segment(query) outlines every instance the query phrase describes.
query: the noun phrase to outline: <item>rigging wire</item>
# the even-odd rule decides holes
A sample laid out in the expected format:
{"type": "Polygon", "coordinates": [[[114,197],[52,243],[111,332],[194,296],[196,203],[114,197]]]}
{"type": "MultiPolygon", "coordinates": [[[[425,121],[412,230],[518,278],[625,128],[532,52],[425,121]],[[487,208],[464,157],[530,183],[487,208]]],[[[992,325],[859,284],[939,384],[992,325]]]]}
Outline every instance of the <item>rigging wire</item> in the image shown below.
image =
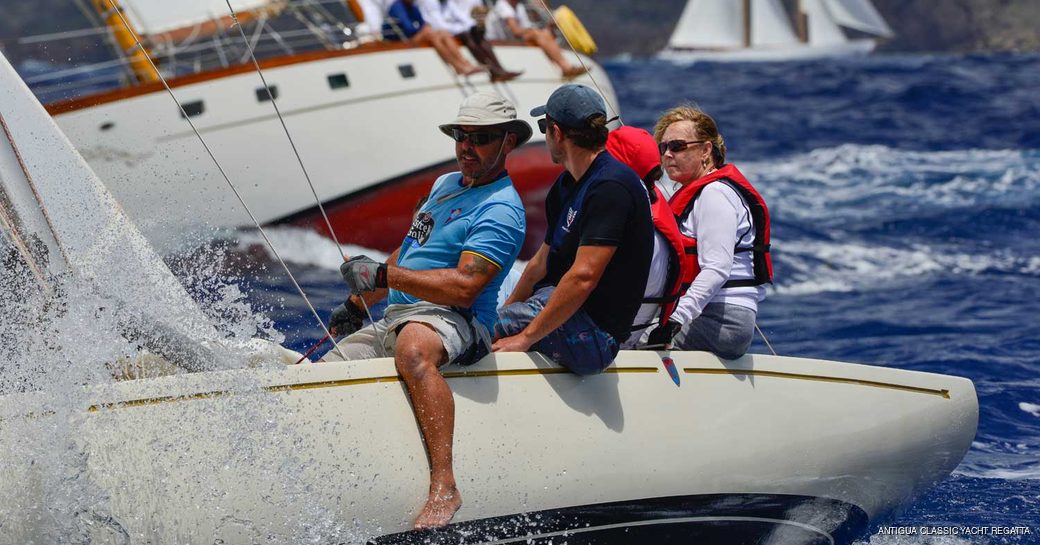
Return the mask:
{"type": "MultiPolygon", "coordinates": [[[[171,97],[177,104],[183,117],[189,124],[220,173],[250,218],[293,284],[320,325],[324,333],[331,337],[331,334],[315,308],[285,262],[278,253],[274,245],[237,189],[228,176],[194,123],[187,114],[166,80],[154,62],[138,36],[133,30],[124,16],[121,9],[114,5],[113,0],[108,1],[126,29],[133,37],[137,45],[144,53],[145,58],[158,75],[163,86],[171,97]]],[[[339,351],[338,344],[334,348],[339,351]]]]}
{"type": "Polygon", "coordinates": [[[579,62],[586,71],[586,73],[606,103],[608,108],[610,109],[621,125],[625,124],[619,111],[606,99],[606,95],[594,76],[590,68],[585,62],[581,54],[577,52],[570,39],[563,31],[553,11],[550,10],[545,0],[539,0],[542,7],[549,15],[556,27],[561,30],[561,34],[572,52],[576,55],[579,62]]]}
{"type": "MultiPolygon", "coordinates": [[[[305,178],[332,239],[343,260],[347,261],[347,257],[340,244],[324,207],[288,128],[272,91],[255,56],[252,44],[246,36],[243,26],[239,21],[236,13],[229,0],[225,0],[232,17],[234,26],[238,28],[240,34],[244,41],[253,64],[273,107],[305,178]]],[[[375,321],[372,317],[371,312],[363,296],[359,295],[357,298],[360,302],[375,332],[375,321]]],[[[330,333],[326,331],[338,350],[338,345],[330,333]]]]}
{"type": "Polygon", "coordinates": [[[768,348],[772,354],[772,355],[777,356],[777,352],[773,348],[770,342],[766,336],[756,322],[755,327],[756,330],[762,338],[768,348]]]}

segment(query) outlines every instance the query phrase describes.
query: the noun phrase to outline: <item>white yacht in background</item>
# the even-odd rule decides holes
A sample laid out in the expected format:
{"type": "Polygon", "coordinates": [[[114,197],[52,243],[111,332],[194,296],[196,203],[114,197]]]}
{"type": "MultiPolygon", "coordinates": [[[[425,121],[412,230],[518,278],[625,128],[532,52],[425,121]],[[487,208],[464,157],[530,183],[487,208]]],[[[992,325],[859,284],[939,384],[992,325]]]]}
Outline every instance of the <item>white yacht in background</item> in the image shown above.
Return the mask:
{"type": "MultiPolygon", "coordinates": [[[[460,99],[474,91],[491,89],[514,101],[521,116],[533,121],[527,114],[565,81],[539,48],[519,42],[495,42],[495,51],[504,66],[524,70],[523,76],[507,83],[491,83],[486,73],[464,78],[455,74],[431,48],[373,39],[359,30],[363,15],[354,0],[237,0],[232,3],[258,56],[268,83],[339,240],[389,252],[408,228],[413,206],[440,174],[457,169],[452,144],[436,127],[454,117],[460,99]]],[[[175,93],[262,224],[288,224],[328,231],[237,28],[232,27],[226,0],[92,0],[94,6],[118,5],[161,69],[175,93]]],[[[119,84],[46,104],[56,121],[146,234],[153,241],[184,226],[232,227],[251,225],[131,35],[114,10],[100,11],[94,22],[114,40],[121,57],[105,69],[119,84]],[[153,213],[160,208],[167,212],[160,218],[153,213]]],[[[532,141],[511,155],[508,167],[529,214],[525,256],[536,250],[544,235],[543,199],[561,168],[552,163],[538,131],[532,141]]],[[[590,57],[579,55],[591,72],[573,81],[597,87],[614,111],[618,103],[607,73],[590,57]]],[[[61,72],[28,79],[32,88],[72,89],[61,72]]],[[[95,84],[107,72],[94,70],[88,83],[95,84]]],[[[76,67],[78,74],[92,67],[76,67]]]]}
{"type": "Polygon", "coordinates": [[[667,47],[657,55],[661,58],[678,61],[775,61],[863,55],[873,51],[877,43],[876,38],[848,38],[845,28],[886,39],[894,34],[869,0],[798,0],[794,25],[780,0],[688,0],[667,47]]]}

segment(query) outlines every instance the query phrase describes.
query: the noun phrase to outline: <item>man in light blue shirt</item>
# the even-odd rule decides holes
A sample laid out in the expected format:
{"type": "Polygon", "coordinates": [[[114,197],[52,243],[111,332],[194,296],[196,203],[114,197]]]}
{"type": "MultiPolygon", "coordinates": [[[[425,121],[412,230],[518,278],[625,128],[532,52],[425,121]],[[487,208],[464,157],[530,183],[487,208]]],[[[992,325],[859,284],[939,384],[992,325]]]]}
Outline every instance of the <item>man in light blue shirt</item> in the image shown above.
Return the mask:
{"type": "Polygon", "coordinates": [[[524,207],[504,167],[508,154],[530,138],[533,130],[525,121],[517,120],[515,108],[505,97],[483,92],[468,96],[462,103],[456,120],[439,128],[453,138],[460,171],[444,175],[435,182],[428,200],[420,207],[400,248],[383,264],[362,256],[350,258],[340,268],[354,295],[333,312],[331,323],[333,335],[349,334],[338,346],[347,360],[394,355],[397,369],[406,384],[432,466],[428,500],[414,522],[417,529],[444,527],[462,504],[452,469],[454,406],[452,393],[437,368],[446,364],[471,365],[490,351],[490,331],[496,320],[497,293],[522,246],[526,229],[524,207]],[[361,327],[364,314],[360,297],[370,306],[388,295],[389,303],[383,319],[368,327],[361,327]]]}

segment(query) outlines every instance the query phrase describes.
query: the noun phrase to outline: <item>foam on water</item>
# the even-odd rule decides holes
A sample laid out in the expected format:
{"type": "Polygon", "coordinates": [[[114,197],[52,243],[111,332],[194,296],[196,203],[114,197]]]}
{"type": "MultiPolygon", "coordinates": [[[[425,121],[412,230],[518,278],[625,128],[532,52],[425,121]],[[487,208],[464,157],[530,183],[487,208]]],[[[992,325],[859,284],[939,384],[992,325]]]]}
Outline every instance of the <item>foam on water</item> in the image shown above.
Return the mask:
{"type": "Polygon", "coordinates": [[[1040,418],[1040,404],[1037,404],[1022,402],[1017,405],[1021,410],[1033,416],[1040,418]]]}
{"type": "Polygon", "coordinates": [[[777,293],[804,295],[823,292],[846,292],[865,288],[884,282],[938,273],[976,275],[984,273],[1013,274],[1032,276],[1040,273],[1040,258],[1021,255],[1010,249],[998,249],[983,253],[959,253],[941,244],[912,243],[901,246],[861,243],[840,243],[821,240],[794,239],[776,241],[777,279],[775,287],[777,293]]]}
{"type": "MultiPolygon", "coordinates": [[[[365,255],[378,261],[384,261],[389,255],[381,251],[354,245],[344,244],[338,249],[333,241],[312,230],[297,227],[280,226],[266,228],[264,230],[278,254],[285,262],[300,265],[316,267],[338,271],[343,260],[340,250],[348,257],[359,255],[365,255]]],[[[239,251],[246,251],[252,248],[257,248],[271,256],[271,248],[257,231],[239,231],[235,236],[239,251]]]]}
{"type": "Polygon", "coordinates": [[[966,537],[947,535],[922,536],[916,535],[884,535],[876,534],[865,540],[856,541],[854,545],[973,545],[983,543],[966,537]]]}
{"type": "Polygon", "coordinates": [[[762,192],[775,215],[787,221],[802,221],[827,227],[841,226],[850,219],[875,221],[880,218],[896,218],[962,208],[1019,207],[1040,203],[1040,154],[1036,151],[1006,150],[908,151],[876,145],[846,144],[766,161],[745,162],[739,165],[762,192]]]}

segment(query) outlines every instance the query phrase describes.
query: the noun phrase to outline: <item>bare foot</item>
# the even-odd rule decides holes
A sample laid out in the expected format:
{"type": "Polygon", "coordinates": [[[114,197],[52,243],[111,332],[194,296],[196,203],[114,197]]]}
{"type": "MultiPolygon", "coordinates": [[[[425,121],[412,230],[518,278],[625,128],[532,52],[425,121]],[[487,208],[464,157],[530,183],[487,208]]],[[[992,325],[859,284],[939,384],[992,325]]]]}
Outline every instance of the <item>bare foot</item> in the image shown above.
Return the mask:
{"type": "Polygon", "coordinates": [[[583,66],[571,66],[563,70],[563,78],[566,80],[570,80],[583,75],[587,73],[587,69],[583,66]]]}
{"type": "Polygon", "coordinates": [[[431,484],[430,493],[427,501],[415,522],[415,529],[420,530],[441,528],[447,525],[462,505],[461,495],[455,486],[436,486],[431,484]]]}

